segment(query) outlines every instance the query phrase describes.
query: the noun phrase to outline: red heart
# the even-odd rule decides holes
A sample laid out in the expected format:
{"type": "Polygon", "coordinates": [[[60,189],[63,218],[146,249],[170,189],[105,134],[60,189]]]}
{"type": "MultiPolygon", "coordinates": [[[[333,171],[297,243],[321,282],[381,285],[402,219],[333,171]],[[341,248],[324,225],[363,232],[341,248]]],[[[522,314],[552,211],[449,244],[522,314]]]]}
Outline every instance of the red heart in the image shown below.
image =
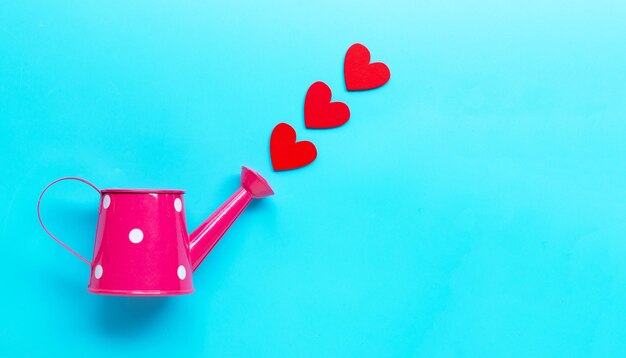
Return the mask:
{"type": "Polygon", "coordinates": [[[270,151],[273,168],[277,171],[294,169],[305,166],[314,161],[317,155],[317,151],[315,145],[309,141],[304,141],[296,142],[296,132],[288,123],[279,123],[273,130],[270,141],[270,151]]]}
{"type": "Polygon", "coordinates": [[[346,123],[350,117],[350,111],[347,105],[342,102],[330,102],[332,95],[331,89],[323,82],[319,81],[312,84],[309,88],[306,94],[304,108],[305,126],[308,128],[315,128],[317,129],[338,127],[346,123]]]}
{"type": "Polygon", "coordinates": [[[373,89],[383,85],[390,79],[390,72],[388,67],[382,62],[369,63],[371,58],[369,50],[363,44],[355,43],[348,50],[344,62],[344,76],[346,84],[346,88],[351,91],[373,89]]]}

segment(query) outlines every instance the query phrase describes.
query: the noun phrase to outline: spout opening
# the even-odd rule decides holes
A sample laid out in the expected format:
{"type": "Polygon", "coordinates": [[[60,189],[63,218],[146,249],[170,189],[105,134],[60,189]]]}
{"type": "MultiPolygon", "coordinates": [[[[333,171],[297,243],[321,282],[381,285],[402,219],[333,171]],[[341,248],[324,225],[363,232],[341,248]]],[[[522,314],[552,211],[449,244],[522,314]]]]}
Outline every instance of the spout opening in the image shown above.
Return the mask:
{"type": "Polygon", "coordinates": [[[274,191],[266,180],[257,172],[249,168],[242,166],[241,179],[241,184],[244,189],[251,194],[253,198],[261,198],[274,195],[274,191]]]}

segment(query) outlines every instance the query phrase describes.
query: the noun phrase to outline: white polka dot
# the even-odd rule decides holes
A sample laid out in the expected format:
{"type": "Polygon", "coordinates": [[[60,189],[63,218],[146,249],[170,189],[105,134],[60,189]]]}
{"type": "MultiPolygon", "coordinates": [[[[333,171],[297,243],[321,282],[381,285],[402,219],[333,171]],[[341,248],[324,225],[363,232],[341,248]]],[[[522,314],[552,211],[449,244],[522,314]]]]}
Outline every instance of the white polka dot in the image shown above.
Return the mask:
{"type": "Polygon", "coordinates": [[[184,280],[186,277],[186,268],[182,265],[180,265],[177,270],[177,274],[180,280],[184,280]]]}
{"type": "Polygon", "coordinates": [[[98,264],[95,268],[94,271],[94,275],[96,279],[100,279],[102,277],[103,273],[103,268],[102,266],[98,264]]]}
{"type": "Polygon", "coordinates": [[[110,206],[111,200],[109,195],[105,195],[103,199],[103,208],[106,209],[110,206]]]}
{"type": "Polygon", "coordinates": [[[174,202],[174,206],[176,211],[179,212],[181,212],[182,208],[182,200],[181,202],[180,198],[176,198],[174,202]]]}
{"type": "Polygon", "coordinates": [[[129,236],[130,241],[135,244],[141,242],[143,239],[143,233],[140,229],[136,228],[130,231],[129,236]]]}

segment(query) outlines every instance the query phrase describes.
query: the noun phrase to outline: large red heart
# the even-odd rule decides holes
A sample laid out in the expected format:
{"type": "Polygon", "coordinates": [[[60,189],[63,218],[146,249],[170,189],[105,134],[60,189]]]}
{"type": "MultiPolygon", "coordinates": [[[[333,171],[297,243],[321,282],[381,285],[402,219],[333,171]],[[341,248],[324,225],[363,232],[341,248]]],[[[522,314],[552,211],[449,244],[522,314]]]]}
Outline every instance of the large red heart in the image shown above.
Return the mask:
{"type": "Polygon", "coordinates": [[[312,84],[308,90],[305,99],[304,110],[305,126],[308,128],[313,128],[317,129],[338,127],[346,123],[350,117],[350,111],[347,105],[341,102],[331,102],[332,94],[331,89],[323,82],[319,81],[312,84]]]}
{"type": "Polygon", "coordinates": [[[288,123],[279,123],[273,130],[270,141],[270,151],[273,168],[277,171],[294,169],[305,166],[314,161],[317,155],[317,151],[315,146],[312,142],[306,141],[296,142],[296,132],[288,123]]]}
{"type": "Polygon", "coordinates": [[[382,62],[369,63],[371,58],[369,50],[363,44],[355,43],[348,50],[344,62],[344,76],[347,89],[351,91],[373,89],[383,85],[390,79],[390,72],[388,67],[382,62]]]}

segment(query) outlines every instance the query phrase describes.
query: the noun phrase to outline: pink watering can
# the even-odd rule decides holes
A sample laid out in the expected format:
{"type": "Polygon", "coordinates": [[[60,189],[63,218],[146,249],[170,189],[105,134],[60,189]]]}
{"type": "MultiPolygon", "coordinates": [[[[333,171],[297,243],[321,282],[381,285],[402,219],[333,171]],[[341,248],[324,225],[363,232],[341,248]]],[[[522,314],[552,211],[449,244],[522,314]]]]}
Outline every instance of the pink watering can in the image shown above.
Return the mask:
{"type": "Polygon", "coordinates": [[[183,196],[183,190],[122,189],[99,189],[87,180],[75,177],[67,177],[56,180],[45,187],[39,198],[37,206],[39,221],[46,232],[61,245],[90,266],[91,272],[88,291],[97,294],[138,296],[145,295],[176,295],[192,293],[194,289],[191,275],[236,219],[253,199],[273,195],[273,190],[262,176],[248,168],[242,167],[240,188],[191,234],[187,234],[183,196]],[[50,186],[62,180],[77,180],[88,184],[100,193],[100,205],[92,263],[88,261],[50,233],[43,224],[40,212],[41,199],[50,186]]]}

